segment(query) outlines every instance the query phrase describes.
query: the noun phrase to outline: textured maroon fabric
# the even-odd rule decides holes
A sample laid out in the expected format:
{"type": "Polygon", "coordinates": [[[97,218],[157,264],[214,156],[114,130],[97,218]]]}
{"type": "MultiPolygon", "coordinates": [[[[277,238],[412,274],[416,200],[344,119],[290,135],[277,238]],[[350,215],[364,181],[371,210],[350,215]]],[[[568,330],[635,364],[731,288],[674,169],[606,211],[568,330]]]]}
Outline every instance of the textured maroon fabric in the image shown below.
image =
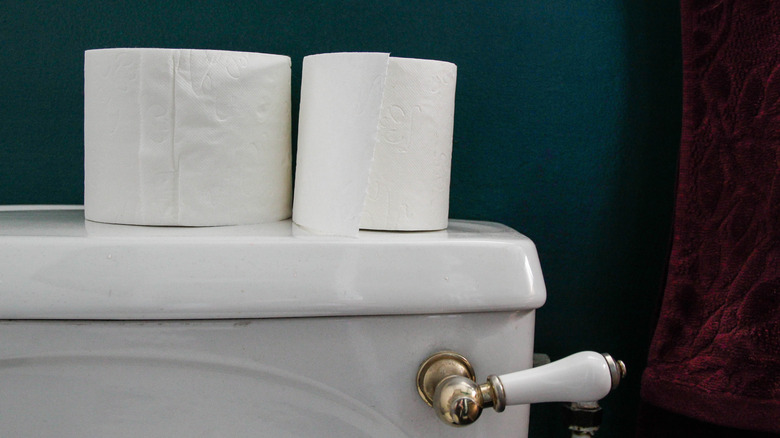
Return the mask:
{"type": "Polygon", "coordinates": [[[665,409],[711,423],[742,429],[780,433],[780,166],[780,2],[741,0],[705,1],[682,0],[683,78],[683,123],[673,241],[661,311],[642,381],[642,399],[665,409]]]}

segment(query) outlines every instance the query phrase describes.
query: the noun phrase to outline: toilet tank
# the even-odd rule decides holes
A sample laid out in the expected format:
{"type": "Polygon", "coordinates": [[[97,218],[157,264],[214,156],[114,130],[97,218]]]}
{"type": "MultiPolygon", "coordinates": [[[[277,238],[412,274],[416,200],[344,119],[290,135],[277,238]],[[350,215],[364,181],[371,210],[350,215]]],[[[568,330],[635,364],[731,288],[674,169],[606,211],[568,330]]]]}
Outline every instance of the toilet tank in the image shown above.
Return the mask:
{"type": "Polygon", "coordinates": [[[468,357],[477,372],[505,373],[532,367],[534,311],[545,302],[545,289],[536,249],[528,238],[505,226],[494,223],[452,220],[444,231],[396,233],[361,231],[357,238],[313,237],[299,234],[289,221],[258,225],[202,228],[142,227],[85,222],[81,208],[5,207],[0,212],[0,436],[75,437],[265,436],[434,437],[527,436],[529,405],[509,406],[504,414],[486,412],[483,419],[467,428],[454,428],[439,421],[417,392],[416,377],[419,365],[434,352],[450,349],[468,357]]]}

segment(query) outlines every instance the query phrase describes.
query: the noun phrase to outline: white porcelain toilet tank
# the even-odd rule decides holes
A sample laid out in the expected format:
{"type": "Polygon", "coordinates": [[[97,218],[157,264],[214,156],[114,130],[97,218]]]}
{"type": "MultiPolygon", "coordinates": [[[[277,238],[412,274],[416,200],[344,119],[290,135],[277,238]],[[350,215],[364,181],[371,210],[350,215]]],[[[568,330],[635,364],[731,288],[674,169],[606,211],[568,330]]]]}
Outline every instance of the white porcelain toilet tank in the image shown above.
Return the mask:
{"type": "MultiPolygon", "coordinates": [[[[545,302],[545,287],[535,246],[528,238],[500,224],[453,220],[446,231],[401,233],[361,231],[358,238],[315,238],[295,233],[289,221],[258,225],[200,228],[123,226],[88,222],[79,207],[4,207],[0,216],[0,437],[50,437],[258,437],[359,437],[528,436],[529,402],[600,398],[615,385],[615,361],[581,357],[580,362],[596,364],[572,379],[547,378],[545,394],[525,391],[531,399],[520,397],[514,387],[542,367],[489,380],[475,392],[478,402],[506,413],[487,412],[469,427],[452,427],[440,420],[422,398],[418,383],[430,385],[436,397],[460,397],[445,386],[450,377],[420,365],[435,352],[452,351],[468,359],[480,383],[490,374],[512,373],[532,367],[535,310],[545,302]],[[586,380],[590,388],[574,387],[586,380]]],[[[473,415],[473,402],[456,399],[449,410],[456,415],[473,415]]]]}

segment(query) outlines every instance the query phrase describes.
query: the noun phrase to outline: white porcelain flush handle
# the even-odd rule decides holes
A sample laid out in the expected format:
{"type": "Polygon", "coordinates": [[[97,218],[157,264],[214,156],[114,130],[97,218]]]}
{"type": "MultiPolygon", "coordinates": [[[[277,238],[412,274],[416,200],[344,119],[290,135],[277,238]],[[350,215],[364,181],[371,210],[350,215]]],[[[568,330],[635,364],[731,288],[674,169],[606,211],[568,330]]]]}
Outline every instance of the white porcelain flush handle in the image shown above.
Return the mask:
{"type": "Polygon", "coordinates": [[[422,364],[418,373],[418,389],[425,402],[433,406],[438,416],[447,423],[456,426],[471,424],[479,417],[483,408],[492,407],[498,412],[503,411],[505,406],[511,405],[558,401],[575,402],[597,401],[605,396],[618,385],[626,372],[623,362],[614,360],[610,355],[593,352],[580,352],[544,366],[498,376],[488,376],[487,382],[480,385],[474,382],[473,368],[464,357],[452,352],[442,352],[431,356],[422,364]]]}
{"type": "Polygon", "coordinates": [[[608,394],[619,382],[625,371],[621,361],[616,361],[607,354],[603,355],[595,352],[586,351],[577,353],[540,367],[498,376],[504,388],[507,405],[562,401],[574,402],[595,401],[599,400],[608,394]]]}

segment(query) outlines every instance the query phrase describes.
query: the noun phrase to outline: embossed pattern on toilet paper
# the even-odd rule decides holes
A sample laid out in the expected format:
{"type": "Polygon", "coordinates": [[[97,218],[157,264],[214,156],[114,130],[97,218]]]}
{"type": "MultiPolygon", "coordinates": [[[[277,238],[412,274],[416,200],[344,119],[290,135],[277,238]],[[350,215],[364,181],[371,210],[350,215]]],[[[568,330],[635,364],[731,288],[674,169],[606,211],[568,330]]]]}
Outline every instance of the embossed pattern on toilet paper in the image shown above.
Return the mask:
{"type": "Polygon", "coordinates": [[[455,64],[437,61],[390,57],[381,114],[367,192],[361,216],[360,228],[383,230],[428,230],[443,229],[447,226],[456,76],[455,64]]]}
{"type": "Polygon", "coordinates": [[[85,213],[88,219],[106,222],[151,225],[220,225],[264,222],[289,218],[291,203],[290,107],[290,60],[285,56],[223,51],[156,49],[105,49],[85,52],[85,213]]]}

